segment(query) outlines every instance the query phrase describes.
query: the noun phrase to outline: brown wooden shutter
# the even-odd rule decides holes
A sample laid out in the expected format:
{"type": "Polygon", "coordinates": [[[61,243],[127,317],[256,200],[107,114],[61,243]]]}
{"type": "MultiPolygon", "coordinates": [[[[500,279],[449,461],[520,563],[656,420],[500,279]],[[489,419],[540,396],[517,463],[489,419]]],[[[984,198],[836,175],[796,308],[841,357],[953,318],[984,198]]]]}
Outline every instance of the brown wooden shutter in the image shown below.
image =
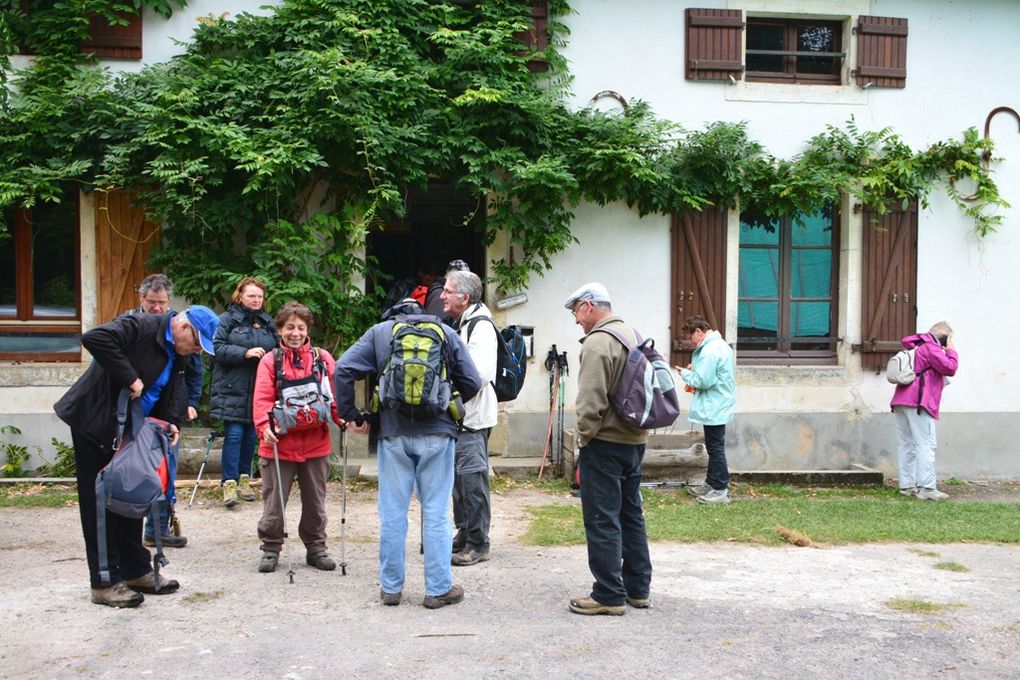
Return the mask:
{"type": "Polygon", "coordinates": [[[870,82],[874,87],[905,88],[906,71],[908,20],[904,18],[895,18],[868,16],[860,16],[855,31],[857,35],[857,66],[855,72],[857,86],[862,86],[870,82]]]}
{"type": "Polygon", "coordinates": [[[860,346],[863,368],[881,370],[890,356],[901,348],[900,339],[916,331],[917,297],[917,201],[911,201],[905,210],[901,207],[884,215],[878,215],[869,209],[864,209],[864,221],[862,251],[863,272],[862,293],[862,342],[860,346]]]}
{"type": "Polygon", "coordinates": [[[140,59],[142,55],[142,20],[140,14],[120,13],[122,17],[128,21],[128,25],[112,25],[103,17],[97,15],[91,18],[89,29],[90,39],[82,42],[82,51],[94,54],[99,57],[131,59],[140,59]]]}
{"type": "MultiPolygon", "coordinates": [[[[520,53],[525,56],[533,52],[545,50],[548,46],[548,0],[530,3],[531,9],[530,13],[531,29],[513,34],[524,44],[526,49],[520,53]]],[[[528,68],[533,72],[543,72],[548,70],[548,62],[541,59],[533,59],[528,62],[528,68]]]]}
{"type": "Polygon", "coordinates": [[[744,23],[741,10],[722,10],[689,8],[685,10],[686,23],[685,68],[686,78],[692,80],[727,80],[732,76],[739,79],[743,68],[741,60],[744,23]]]}
{"type": "Polygon", "coordinates": [[[674,364],[684,366],[690,363],[691,352],[681,350],[680,327],[688,317],[697,314],[704,316],[713,327],[725,335],[725,308],[728,210],[724,208],[707,208],[702,212],[688,210],[673,216],[671,236],[671,359],[674,364]]]}
{"type": "Polygon", "coordinates": [[[105,323],[122,313],[138,305],[136,287],[146,274],[145,264],[151,248],[159,239],[159,226],[146,221],[143,208],[132,204],[132,195],[123,191],[95,192],[95,215],[98,291],[98,323],[105,323]]]}

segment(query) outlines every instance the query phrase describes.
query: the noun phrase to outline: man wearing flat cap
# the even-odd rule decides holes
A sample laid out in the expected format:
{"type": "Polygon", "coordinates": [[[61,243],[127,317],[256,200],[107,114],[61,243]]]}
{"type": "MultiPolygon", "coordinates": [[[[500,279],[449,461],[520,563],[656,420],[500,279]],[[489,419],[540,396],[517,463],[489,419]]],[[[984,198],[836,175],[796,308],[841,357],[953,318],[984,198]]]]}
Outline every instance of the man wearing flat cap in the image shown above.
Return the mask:
{"type": "Polygon", "coordinates": [[[636,332],[613,313],[609,293],[602,284],[594,282],[580,286],[564,303],[586,334],[582,340],[576,404],[576,426],[580,448],[579,461],[582,507],[590,569],[595,580],[589,597],[570,600],[569,608],[573,613],[623,615],[626,607],[645,608],[650,607],[651,566],[640,494],[641,464],[648,432],[631,426],[620,419],[612,408],[609,396],[620,380],[627,362],[628,350],[616,337],[599,329],[611,328],[624,336],[632,345],[636,344],[636,332]]]}
{"type": "Polygon", "coordinates": [[[175,580],[163,579],[156,585],[149,552],[142,543],[142,521],[107,512],[106,521],[110,585],[105,585],[99,571],[96,483],[97,474],[114,456],[112,444],[117,428],[117,401],[122,390],[128,390],[132,399],[141,399],[143,413],[169,422],[172,435],[171,445],[175,445],[179,436],[178,426],[184,421],[188,404],[185,376],[193,355],[204,351],[214,355],[213,339],[219,324],[218,316],[208,307],[196,305],[181,313],[123,315],[82,335],[82,344],[95,359],[89,368],[54,406],[56,414],[70,427],[75,454],[79,506],[91,584],[91,602],[114,607],[137,607],[144,599],[143,593],[161,595],[175,592],[181,585],[175,580]]]}

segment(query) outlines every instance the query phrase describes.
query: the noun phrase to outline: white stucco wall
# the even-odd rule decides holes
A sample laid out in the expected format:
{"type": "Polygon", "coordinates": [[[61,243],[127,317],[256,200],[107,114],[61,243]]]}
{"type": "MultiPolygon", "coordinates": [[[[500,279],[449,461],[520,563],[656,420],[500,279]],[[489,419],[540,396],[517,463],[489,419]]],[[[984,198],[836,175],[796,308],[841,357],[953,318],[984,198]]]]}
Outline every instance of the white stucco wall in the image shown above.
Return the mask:
{"type": "MultiPolygon", "coordinates": [[[[582,108],[595,93],[606,89],[649,102],[656,114],[697,130],[710,121],[747,121],[749,135],[777,156],[791,157],[827,125],[841,126],[852,117],[863,130],[890,127],[916,150],[942,139],[957,138],[968,126],[982,130],[989,111],[1001,105],[1020,109],[1020,71],[1012,67],[1020,57],[1020,24],[1017,3],[1006,0],[966,3],[913,0],[870,1],[760,0],[678,3],[667,0],[646,0],[639,5],[606,0],[574,0],[575,13],[564,20],[572,31],[565,51],[573,73],[573,104],[582,108]],[[811,86],[732,85],[683,79],[685,6],[800,12],[836,16],[874,15],[909,18],[907,85],[904,89],[811,86]]],[[[1008,302],[1020,283],[1020,258],[1015,234],[1020,225],[1020,135],[1014,118],[1003,114],[994,119],[990,132],[1004,161],[993,166],[1000,190],[1016,207],[1006,211],[1001,233],[981,240],[974,236],[971,222],[941,191],[919,215],[918,328],[923,329],[943,318],[955,326],[962,370],[944,396],[944,411],[1017,411],[1018,401],[1003,398],[1020,390],[1020,355],[996,349],[1001,341],[1015,336],[1020,326],[1008,302]]],[[[750,411],[841,411],[855,404],[877,413],[886,411],[891,389],[884,377],[860,372],[856,356],[846,352],[840,372],[785,368],[789,381],[777,386],[774,371],[741,370],[740,409],[750,411]]],[[[647,280],[649,268],[631,251],[651,242],[661,249],[663,287],[668,289],[668,221],[644,228],[644,221],[626,220],[627,209],[613,206],[615,230],[607,236],[597,208],[579,209],[574,229],[581,243],[553,260],[553,271],[532,290],[546,290],[549,281],[566,282],[583,279],[598,257],[611,256],[622,277],[639,270],[647,280]],[[622,234],[631,224],[643,227],[622,234]]],[[[840,330],[848,345],[860,341],[859,268],[842,274],[850,283],[840,330]]],[[[652,293],[657,306],[643,308],[641,316],[623,315],[667,339],[669,290],[652,293]]],[[[860,251],[859,218],[851,233],[850,249],[860,251]]],[[[851,266],[859,267],[859,257],[850,257],[851,266]]]]}

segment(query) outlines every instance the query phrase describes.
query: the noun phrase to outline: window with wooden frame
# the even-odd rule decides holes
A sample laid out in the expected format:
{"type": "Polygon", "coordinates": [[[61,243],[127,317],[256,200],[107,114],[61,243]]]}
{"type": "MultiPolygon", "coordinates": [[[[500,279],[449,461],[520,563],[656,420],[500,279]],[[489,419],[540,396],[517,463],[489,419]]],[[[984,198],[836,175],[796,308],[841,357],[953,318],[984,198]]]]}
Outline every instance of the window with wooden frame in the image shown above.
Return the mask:
{"type": "Polygon", "coordinates": [[[828,84],[841,84],[842,65],[846,55],[842,49],[842,23],[838,21],[815,21],[808,19],[781,19],[748,17],[746,23],[746,80],[751,81],[828,84]]]}
{"type": "MultiPolygon", "coordinates": [[[[140,13],[124,12],[117,13],[120,18],[118,23],[112,24],[104,17],[97,15],[89,17],[88,38],[81,43],[81,51],[102,58],[125,59],[142,59],[142,17],[140,13]]],[[[31,24],[32,4],[26,0],[21,1],[22,21],[31,24]]],[[[20,53],[30,55],[36,53],[32,46],[21,45],[20,53]]]]}
{"type": "Polygon", "coordinates": [[[685,45],[685,77],[689,80],[732,82],[743,80],[762,82],[844,85],[845,61],[851,47],[856,47],[857,59],[850,76],[859,87],[904,88],[906,81],[908,19],[860,15],[852,25],[852,45],[844,38],[846,21],[808,15],[784,17],[745,17],[741,9],[717,9],[689,8],[685,11],[686,32],[685,45]]]}
{"type": "MultiPolygon", "coordinates": [[[[541,0],[529,3],[530,7],[529,19],[532,26],[527,31],[515,33],[515,37],[524,44],[525,49],[521,54],[525,56],[532,53],[544,51],[548,46],[548,0],[541,0]]],[[[533,72],[542,72],[547,71],[549,67],[548,62],[540,58],[535,58],[528,61],[528,69],[533,72]]]]}
{"type": "Polygon", "coordinates": [[[55,360],[80,360],[80,336],[81,327],[79,230],[77,189],[68,189],[60,203],[39,203],[30,211],[21,209],[9,211],[4,217],[9,231],[0,244],[0,359],[14,359],[40,361],[55,360]]]}
{"type": "Polygon", "coordinates": [[[836,364],[838,296],[839,220],[835,209],[815,214],[790,216],[763,224],[741,218],[740,229],[738,289],[738,332],[737,345],[741,363],[820,364],[836,364]]]}

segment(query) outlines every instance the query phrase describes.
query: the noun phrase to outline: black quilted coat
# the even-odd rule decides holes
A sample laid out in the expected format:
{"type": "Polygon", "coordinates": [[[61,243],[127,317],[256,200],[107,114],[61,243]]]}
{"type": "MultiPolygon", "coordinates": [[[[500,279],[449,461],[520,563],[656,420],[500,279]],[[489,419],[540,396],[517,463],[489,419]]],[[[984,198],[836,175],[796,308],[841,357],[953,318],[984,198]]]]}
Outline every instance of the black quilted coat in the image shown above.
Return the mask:
{"type": "Polygon", "coordinates": [[[252,400],[256,370],[259,363],[259,357],[244,359],[244,354],[252,347],[262,347],[268,352],[278,345],[279,339],[273,320],[264,310],[252,311],[241,305],[231,304],[220,317],[220,326],[214,340],[215,352],[210,393],[210,414],[212,418],[227,421],[252,422],[252,400]]]}

